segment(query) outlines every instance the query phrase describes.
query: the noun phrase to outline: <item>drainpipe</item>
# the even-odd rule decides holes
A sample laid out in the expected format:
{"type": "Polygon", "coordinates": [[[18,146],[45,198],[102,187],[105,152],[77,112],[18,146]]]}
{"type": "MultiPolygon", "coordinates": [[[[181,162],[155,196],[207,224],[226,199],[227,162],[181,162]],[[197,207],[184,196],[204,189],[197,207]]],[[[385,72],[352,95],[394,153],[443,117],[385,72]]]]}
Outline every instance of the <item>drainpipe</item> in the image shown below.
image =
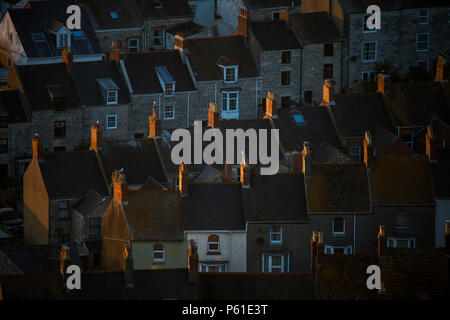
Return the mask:
{"type": "Polygon", "coordinates": [[[302,80],[303,70],[302,66],[303,62],[303,48],[300,48],[301,52],[300,57],[300,85],[299,100],[299,104],[301,104],[302,98],[302,80]]]}
{"type": "Polygon", "coordinates": [[[356,252],[356,214],[354,211],[354,228],[353,233],[354,237],[353,238],[353,254],[357,253],[356,252]]]}
{"type": "Polygon", "coordinates": [[[217,85],[217,80],[214,84],[214,103],[217,107],[216,97],[217,85]]]}
{"type": "Polygon", "coordinates": [[[229,261],[230,269],[229,267],[230,271],[229,269],[228,272],[231,272],[231,258],[232,258],[231,251],[231,238],[233,233],[234,232],[230,231],[229,236],[229,261]]]}
{"type": "Polygon", "coordinates": [[[189,115],[190,105],[189,107],[190,103],[190,96],[191,92],[188,92],[187,101],[187,128],[189,128],[189,115]]]}

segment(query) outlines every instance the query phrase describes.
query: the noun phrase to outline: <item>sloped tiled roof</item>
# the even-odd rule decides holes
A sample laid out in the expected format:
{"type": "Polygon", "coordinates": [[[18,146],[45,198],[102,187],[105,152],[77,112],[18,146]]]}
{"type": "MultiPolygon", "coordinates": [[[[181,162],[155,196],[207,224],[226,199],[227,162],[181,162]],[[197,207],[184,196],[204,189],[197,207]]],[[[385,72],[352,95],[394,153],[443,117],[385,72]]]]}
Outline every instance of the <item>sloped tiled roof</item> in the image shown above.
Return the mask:
{"type": "Polygon", "coordinates": [[[433,205],[431,172],[426,155],[384,155],[375,157],[375,169],[369,173],[374,205],[385,206],[406,206],[410,205],[423,206],[433,205]]]}
{"type": "Polygon", "coordinates": [[[137,7],[141,12],[145,19],[151,19],[181,17],[193,16],[193,13],[191,9],[187,0],[135,0],[137,7]],[[162,6],[157,6],[159,2],[162,6]]]}
{"type": "Polygon", "coordinates": [[[383,154],[414,154],[414,152],[396,135],[386,129],[382,127],[378,127],[373,135],[374,147],[376,154],[380,155],[383,154]]]}
{"type": "Polygon", "coordinates": [[[250,180],[250,188],[243,190],[246,221],[304,221],[308,219],[306,204],[306,199],[303,174],[296,174],[286,173],[288,174],[264,175],[251,175],[250,180]]]}
{"type": "Polygon", "coordinates": [[[132,240],[139,241],[173,241],[177,240],[180,241],[184,239],[183,232],[183,227],[181,213],[181,200],[179,192],[175,190],[171,191],[137,191],[127,190],[127,197],[128,204],[122,206],[131,232],[132,240]]]}
{"type": "Polygon", "coordinates": [[[341,41],[342,39],[331,17],[325,12],[316,12],[312,13],[308,13],[294,14],[289,18],[293,29],[298,37],[302,45],[314,43],[320,43],[341,41]]]}
{"type": "Polygon", "coordinates": [[[188,187],[188,196],[183,198],[183,212],[184,230],[245,230],[243,202],[242,197],[242,185],[239,183],[190,183],[188,187]]]}
{"type": "Polygon", "coordinates": [[[142,17],[136,7],[134,0],[89,0],[87,1],[83,1],[83,3],[91,17],[93,26],[96,30],[109,29],[132,28],[141,28],[144,22],[142,17]],[[111,12],[116,12],[118,16],[118,19],[112,19],[110,13],[111,12]]]}
{"type": "Polygon", "coordinates": [[[370,212],[370,201],[369,188],[365,165],[360,163],[350,162],[342,163],[313,163],[312,168],[312,177],[306,180],[307,187],[308,207],[310,213],[317,213],[332,212],[330,213],[351,212],[366,213],[370,212]]]}
{"type": "Polygon", "coordinates": [[[387,259],[380,259],[381,278],[385,288],[387,298],[406,299],[443,299],[449,295],[449,259],[445,254],[445,248],[421,248],[405,249],[389,248],[387,259]]]}
{"type": "Polygon", "coordinates": [[[250,51],[247,47],[242,36],[225,36],[221,37],[198,38],[185,40],[185,48],[189,50],[189,54],[194,72],[199,81],[218,80],[223,80],[223,70],[217,64],[220,57],[225,56],[236,61],[239,67],[238,72],[238,78],[252,78],[258,76],[258,72],[250,51]]]}
{"type": "Polygon", "coordinates": [[[289,29],[284,21],[271,21],[254,21],[250,23],[251,30],[255,36],[258,42],[264,51],[298,49],[301,47],[297,40],[294,33],[289,29]]]}

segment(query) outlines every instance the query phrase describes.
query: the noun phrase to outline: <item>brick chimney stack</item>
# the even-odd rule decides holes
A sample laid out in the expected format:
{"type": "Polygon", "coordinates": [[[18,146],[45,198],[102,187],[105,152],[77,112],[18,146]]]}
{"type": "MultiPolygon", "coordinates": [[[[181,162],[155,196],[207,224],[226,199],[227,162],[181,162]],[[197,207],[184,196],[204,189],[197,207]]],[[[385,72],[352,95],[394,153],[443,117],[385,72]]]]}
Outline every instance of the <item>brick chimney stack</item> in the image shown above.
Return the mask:
{"type": "Polygon", "coordinates": [[[68,275],[67,275],[66,271],[68,267],[72,264],[71,259],[69,254],[70,252],[70,248],[65,244],[63,244],[60,253],[60,274],[62,278],[64,288],[65,286],[66,288],[66,280],[68,275]]]}
{"type": "Polygon", "coordinates": [[[316,279],[316,273],[317,253],[318,233],[319,232],[313,231],[312,236],[310,241],[311,259],[311,270],[312,280],[315,281],[316,279]]]}
{"type": "Polygon", "coordinates": [[[126,180],[126,176],[123,172],[123,169],[119,170],[115,170],[112,175],[113,187],[113,197],[119,201],[122,205],[126,205],[128,204],[127,197],[127,188],[128,186],[126,180]]]}
{"type": "Polygon", "coordinates": [[[148,138],[155,138],[160,136],[161,134],[161,120],[159,119],[157,109],[156,102],[154,102],[152,110],[152,114],[149,118],[149,133],[148,138]]]}
{"type": "Polygon", "coordinates": [[[291,168],[294,173],[298,174],[302,173],[302,154],[299,152],[295,150],[291,153],[290,157],[291,163],[291,168]]]}
{"type": "Polygon", "coordinates": [[[248,36],[248,31],[249,19],[249,15],[247,10],[241,8],[239,13],[238,16],[238,27],[237,31],[238,35],[239,35],[243,36],[246,40],[247,42],[248,36]]]}
{"type": "Polygon", "coordinates": [[[330,106],[335,105],[334,94],[334,87],[335,81],[332,79],[326,79],[324,84],[323,87],[323,99],[322,103],[326,104],[330,106]]]}
{"type": "Polygon", "coordinates": [[[232,174],[232,170],[233,166],[229,161],[226,161],[224,165],[224,179],[229,182],[233,180],[232,174]]]}
{"type": "Polygon", "coordinates": [[[134,286],[134,261],[132,253],[132,249],[131,245],[132,244],[126,243],[124,247],[124,272],[125,286],[128,288],[133,288],[134,286]]]}
{"type": "Polygon", "coordinates": [[[442,82],[445,80],[444,77],[445,65],[446,67],[447,61],[446,57],[444,54],[440,53],[438,56],[438,59],[436,65],[436,70],[435,81],[442,82]]]}
{"type": "Polygon", "coordinates": [[[33,159],[42,160],[43,158],[43,147],[41,141],[40,135],[36,133],[32,141],[33,159]]]}
{"type": "Polygon", "coordinates": [[[445,225],[444,241],[445,245],[445,251],[446,255],[450,258],[450,220],[446,220],[445,225]]]}
{"type": "Polygon", "coordinates": [[[385,95],[389,93],[391,88],[391,82],[390,75],[388,74],[382,74],[382,73],[377,75],[377,83],[378,87],[377,92],[379,92],[385,95]]]}
{"type": "Polygon", "coordinates": [[[365,162],[367,168],[372,169],[373,169],[374,163],[374,148],[373,144],[372,137],[369,131],[365,131],[364,146],[364,164],[365,162]]]}
{"type": "Polygon", "coordinates": [[[90,150],[95,150],[95,151],[103,149],[102,148],[102,132],[101,130],[99,121],[97,121],[92,125],[91,130],[91,143],[90,150]]]}
{"type": "Polygon", "coordinates": [[[187,168],[183,162],[182,161],[179,167],[179,187],[180,193],[182,197],[188,195],[188,185],[189,173],[187,168]]]}
{"type": "Polygon", "coordinates": [[[384,225],[380,225],[378,234],[377,239],[378,237],[378,256],[379,258],[388,256],[387,255],[387,237],[386,237],[384,225]]]}
{"type": "Polygon", "coordinates": [[[242,185],[243,188],[249,188],[250,186],[250,171],[245,155],[242,155],[242,160],[240,164],[240,181],[242,185]]]}
{"type": "Polygon", "coordinates": [[[303,145],[302,155],[303,169],[303,173],[306,179],[307,178],[311,178],[312,170],[312,162],[310,149],[309,144],[309,142],[305,141],[303,145]]]}
{"type": "Polygon", "coordinates": [[[433,128],[429,125],[427,126],[426,141],[426,153],[430,161],[435,160],[437,160],[437,146],[433,132],[433,128]]]}
{"type": "Polygon", "coordinates": [[[316,264],[319,265],[323,263],[323,261],[325,254],[325,248],[323,236],[323,232],[317,232],[317,255],[316,264]]]}
{"type": "Polygon", "coordinates": [[[274,96],[274,93],[270,92],[269,91],[265,100],[266,102],[266,114],[265,118],[268,118],[277,119],[277,102],[274,96]]]}
{"type": "Polygon", "coordinates": [[[65,67],[69,70],[72,70],[73,66],[73,54],[70,49],[69,47],[65,46],[63,50],[62,51],[62,62],[67,66],[65,67]]]}
{"type": "Polygon", "coordinates": [[[198,263],[199,259],[197,251],[197,246],[194,240],[191,239],[189,242],[190,244],[188,255],[188,261],[189,281],[192,283],[196,282],[198,273],[198,263]]]}
{"type": "Polygon", "coordinates": [[[177,32],[174,37],[174,49],[182,51],[184,50],[185,33],[177,32]]]}
{"type": "Polygon", "coordinates": [[[291,23],[290,19],[290,15],[289,8],[288,8],[281,10],[279,13],[280,21],[285,21],[286,25],[289,26],[290,26],[291,23]]]}
{"type": "Polygon", "coordinates": [[[219,128],[220,115],[215,104],[211,102],[210,105],[210,107],[208,111],[208,126],[212,128],[219,128]]]}
{"type": "Polygon", "coordinates": [[[119,62],[120,60],[120,43],[113,40],[110,48],[110,52],[109,59],[111,61],[115,61],[119,62]]]}

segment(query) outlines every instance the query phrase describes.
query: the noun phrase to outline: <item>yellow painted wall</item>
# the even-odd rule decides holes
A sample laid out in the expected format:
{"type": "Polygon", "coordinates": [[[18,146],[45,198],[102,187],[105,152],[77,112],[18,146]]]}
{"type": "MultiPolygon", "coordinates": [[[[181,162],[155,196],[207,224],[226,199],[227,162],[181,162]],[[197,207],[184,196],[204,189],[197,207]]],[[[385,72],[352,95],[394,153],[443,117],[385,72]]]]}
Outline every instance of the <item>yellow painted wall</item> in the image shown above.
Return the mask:
{"type": "Polygon", "coordinates": [[[164,262],[153,262],[153,246],[156,242],[133,242],[132,246],[133,248],[134,270],[149,269],[162,269],[183,268],[187,268],[187,257],[188,247],[186,241],[178,241],[176,242],[159,242],[164,245],[165,251],[164,262]]]}

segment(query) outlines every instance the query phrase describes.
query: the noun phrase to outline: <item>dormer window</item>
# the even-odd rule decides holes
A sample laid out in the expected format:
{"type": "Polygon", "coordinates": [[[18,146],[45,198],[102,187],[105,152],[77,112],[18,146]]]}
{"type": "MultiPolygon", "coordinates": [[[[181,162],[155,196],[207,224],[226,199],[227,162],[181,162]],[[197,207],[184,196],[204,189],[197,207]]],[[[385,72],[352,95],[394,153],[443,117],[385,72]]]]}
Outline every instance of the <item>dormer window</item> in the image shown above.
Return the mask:
{"type": "Polygon", "coordinates": [[[223,69],[224,81],[226,83],[233,83],[237,81],[238,79],[238,66],[236,62],[232,59],[228,57],[222,56],[220,56],[218,61],[217,64],[219,67],[223,69]]]}
{"type": "Polygon", "coordinates": [[[71,45],[71,33],[65,26],[65,24],[59,21],[55,20],[51,20],[48,24],[48,28],[50,33],[54,35],[56,39],[56,47],[59,49],[63,49],[65,46],[70,47],[71,45]]]}
{"type": "Polygon", "coordinates": [[[160,82],[161,87],[164,91],[164,95],[167,96],[173,96],[175,91],[175,85],[176,83],[174,79],[171,75],[166,66],[157,66],[156,68],[155,66],[155,71],[160,82]]]}
{"type": "Polygon", "coordinates": [[[110,105],[118,104],[118,95],[119,87],[115,84],[111,78],[104,78],[100,79],[97,79],[100,89],[101,92],[105,102],[105,104],[110,105]]]}
{"type": "Polygon", "coordinates": [[[119,16],[117,12],[115,11],[110,11],[109,14],[112,20],[116,20],[119,19],[119,16]]]}
{"type": "Polygon", "coordinates": [[[55,109],[56,110],[63,110],[64,108],[64,96],[63,91],[60,85],[48,85],[47,88],[50,99],[51,102],[55,109]]]}

